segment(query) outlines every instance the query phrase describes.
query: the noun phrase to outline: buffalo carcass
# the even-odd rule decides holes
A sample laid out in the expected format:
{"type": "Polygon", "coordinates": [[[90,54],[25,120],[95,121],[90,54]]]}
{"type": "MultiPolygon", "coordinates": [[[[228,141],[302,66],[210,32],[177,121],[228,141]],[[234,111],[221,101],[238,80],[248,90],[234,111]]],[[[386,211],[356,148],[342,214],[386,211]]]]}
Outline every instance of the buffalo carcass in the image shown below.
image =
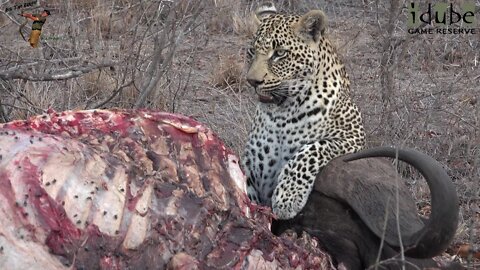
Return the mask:
{"type": "Polygon", "coordinates": [[[459,205],[455,187],[441,165],[430,157],[411,149],[400,150],[387,147],[380,147],[366,150],[332,160],[317,177],[314,188],[304,209],[292,220],[275,220],[272,225],[272,232],[279,234],[291,228],[297,233],[305,231],[318,238],[322,245],[334,259],[338,266],[342,265],[348,269],[365,269],[371,267],[378,267],[382,269],[412,269],[435,268],[462,269],[458,263],[440,264],[430,258],[440,254],[448,247],[455,234],[458,221],[459,205]],[[412,165],[421,172],[429,185],[432,201],[431,215],[427,221],[419,217],[415,203],[403,179],[389,161],[380,159],[360,159],[368,157],[384,157],[397,158],[412,165]],[[403,259],[400,253],[402,246],[405,253],[403,259]]]}
{"type": "Polygon", "coordinates": [[[276,237],[269,230],[270,210],[250,204],[245,194],[245,179],[239,167],[237,157],[228,150],[211,131],[190,118],[144,110],[92,110],[86,111],[49,112],[25,121],[16,121],[0,125],[0,269],[246,269],[333,269],[330,258],[318,248],[313,239],[276,237]]]}

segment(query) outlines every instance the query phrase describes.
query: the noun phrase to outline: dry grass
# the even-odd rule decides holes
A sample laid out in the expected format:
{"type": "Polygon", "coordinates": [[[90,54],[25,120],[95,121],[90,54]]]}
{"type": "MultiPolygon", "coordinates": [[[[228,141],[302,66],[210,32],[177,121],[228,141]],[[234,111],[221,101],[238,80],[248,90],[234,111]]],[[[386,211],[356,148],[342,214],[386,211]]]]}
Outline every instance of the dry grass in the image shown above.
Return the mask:
{"type": "Polygon", "coordinates": [[[248,12],[245,14],[234,13],[232,17],[232,25],[234,33],[239,36],[243,36],[246,39],[251,39],[254,35],[256,31],[257,27],[256,22],[255,24],[254,16],[255,16],[253,12],[248,12]]]}
{"type": "Polygon", "coordinates": [[[242,60],[238,59],[238,55],[228,55],[224,56],[219,56],[216,67],[210,72],[212,72],[210,80],[213,86],[219,88],[226,88],[233,85],[241,83],[244,81],[244,63],[242,60]]]}
{"type": "Polygon", "coordinates": [[[207,10],[208,19],[206,23],[206,29],[211,33],[216,33],[218,34],[223,33],[227,33],[232,31],[232,16],[234,12],[239,10],[241,2],[240,1],[226,0],[218,0],[214,1],[211,1],[211,5],[213,8],[207,10]]]}
{"type": "Polygon", "coordinates": [[[98,95],[102,92],[109,92],[113,91],[113,87],[115,83],[114,79],[108,73],[108,71],[95,71],[85,75],[82,80],[83,84],[82,88],[84,89],[86,95],[90,97],[94,97],[98,95]]]}

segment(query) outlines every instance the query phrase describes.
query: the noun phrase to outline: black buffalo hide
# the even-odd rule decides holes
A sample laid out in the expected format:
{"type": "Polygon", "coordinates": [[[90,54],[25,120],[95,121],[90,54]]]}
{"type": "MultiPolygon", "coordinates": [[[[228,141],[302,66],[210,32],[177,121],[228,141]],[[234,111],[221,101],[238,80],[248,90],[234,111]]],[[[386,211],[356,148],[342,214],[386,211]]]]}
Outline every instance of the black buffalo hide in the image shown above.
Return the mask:
{"type": "MultiPolygon", "coordinates": [[[[344,156],[330,162],[317,177],[315,186],[304,209],[292,220],[274,220],[272,227],[274,234],[280,234],[290,229],[298,233],[306,232],[318,238],[324,247],[334,258],[337,264],[348,269],[364,269],[378,265],[380,269],[401,269],[403,265],[407,269],[430,268],[442,268],[431,258],[443,252],[452,240],[456,230],[458,215],[458,200],[453,184],[439,164],[429,157],[413,150],[401,150],[397,152],[392,148],[374,148],[360,153],[351,159],[375,156],[397,157],[410,163],[424,175],[431,189],[432,205],[432,213],[427,221],[418,216],[415,202],[403,179],[388,160],[378,158],[364,159],[347,162],[344,156]],[[400,255],[400,246],[404,247],[404,259],[400,255]]],[[[460,265],[452,264],[445,268],[460,268],[460,265]]]]}

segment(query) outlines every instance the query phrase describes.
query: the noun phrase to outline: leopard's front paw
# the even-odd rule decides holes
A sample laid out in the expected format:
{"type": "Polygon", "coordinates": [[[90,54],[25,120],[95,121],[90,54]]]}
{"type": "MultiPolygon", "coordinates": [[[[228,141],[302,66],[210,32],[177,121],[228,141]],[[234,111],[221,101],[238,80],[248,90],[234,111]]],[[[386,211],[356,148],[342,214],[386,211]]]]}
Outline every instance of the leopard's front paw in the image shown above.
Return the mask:
{"type": "Polygon", "coordinates": [[[306,203],[308,199],[310,191],[309,188],[302,185],[298,185],[297,182],[292,182],[285,179],[282,181],[276,187],[272,197],[272,208],[273,212],[277,217],[279,219],[290,219],[294,217],[302,210],[306,203]]]}

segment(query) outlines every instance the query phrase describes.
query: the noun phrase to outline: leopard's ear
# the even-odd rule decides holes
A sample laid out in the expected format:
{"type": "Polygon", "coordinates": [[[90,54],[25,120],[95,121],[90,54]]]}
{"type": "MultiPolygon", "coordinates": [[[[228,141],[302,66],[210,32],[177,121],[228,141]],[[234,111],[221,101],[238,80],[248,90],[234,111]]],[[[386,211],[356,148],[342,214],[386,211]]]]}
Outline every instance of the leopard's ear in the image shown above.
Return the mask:
{"type": "Polygon", "coordinates": [[[254,19],[257,26],[261,24],[262,20],[271,15],[277,13],[277,10],[274,5],[273,2],[265,2],[258,8],[257,9],[255,13],[254,19]]]}
{"type": "Polygon", "coordinates": [[[326,16],[323,11],[319,10],[312,10],[302,16],[298,22],[295,26],[295,31],[297,35],[307,41],[312,41],[317,42],[320,38],[325,32],[327,24],[327,20],[326,16]]]}

